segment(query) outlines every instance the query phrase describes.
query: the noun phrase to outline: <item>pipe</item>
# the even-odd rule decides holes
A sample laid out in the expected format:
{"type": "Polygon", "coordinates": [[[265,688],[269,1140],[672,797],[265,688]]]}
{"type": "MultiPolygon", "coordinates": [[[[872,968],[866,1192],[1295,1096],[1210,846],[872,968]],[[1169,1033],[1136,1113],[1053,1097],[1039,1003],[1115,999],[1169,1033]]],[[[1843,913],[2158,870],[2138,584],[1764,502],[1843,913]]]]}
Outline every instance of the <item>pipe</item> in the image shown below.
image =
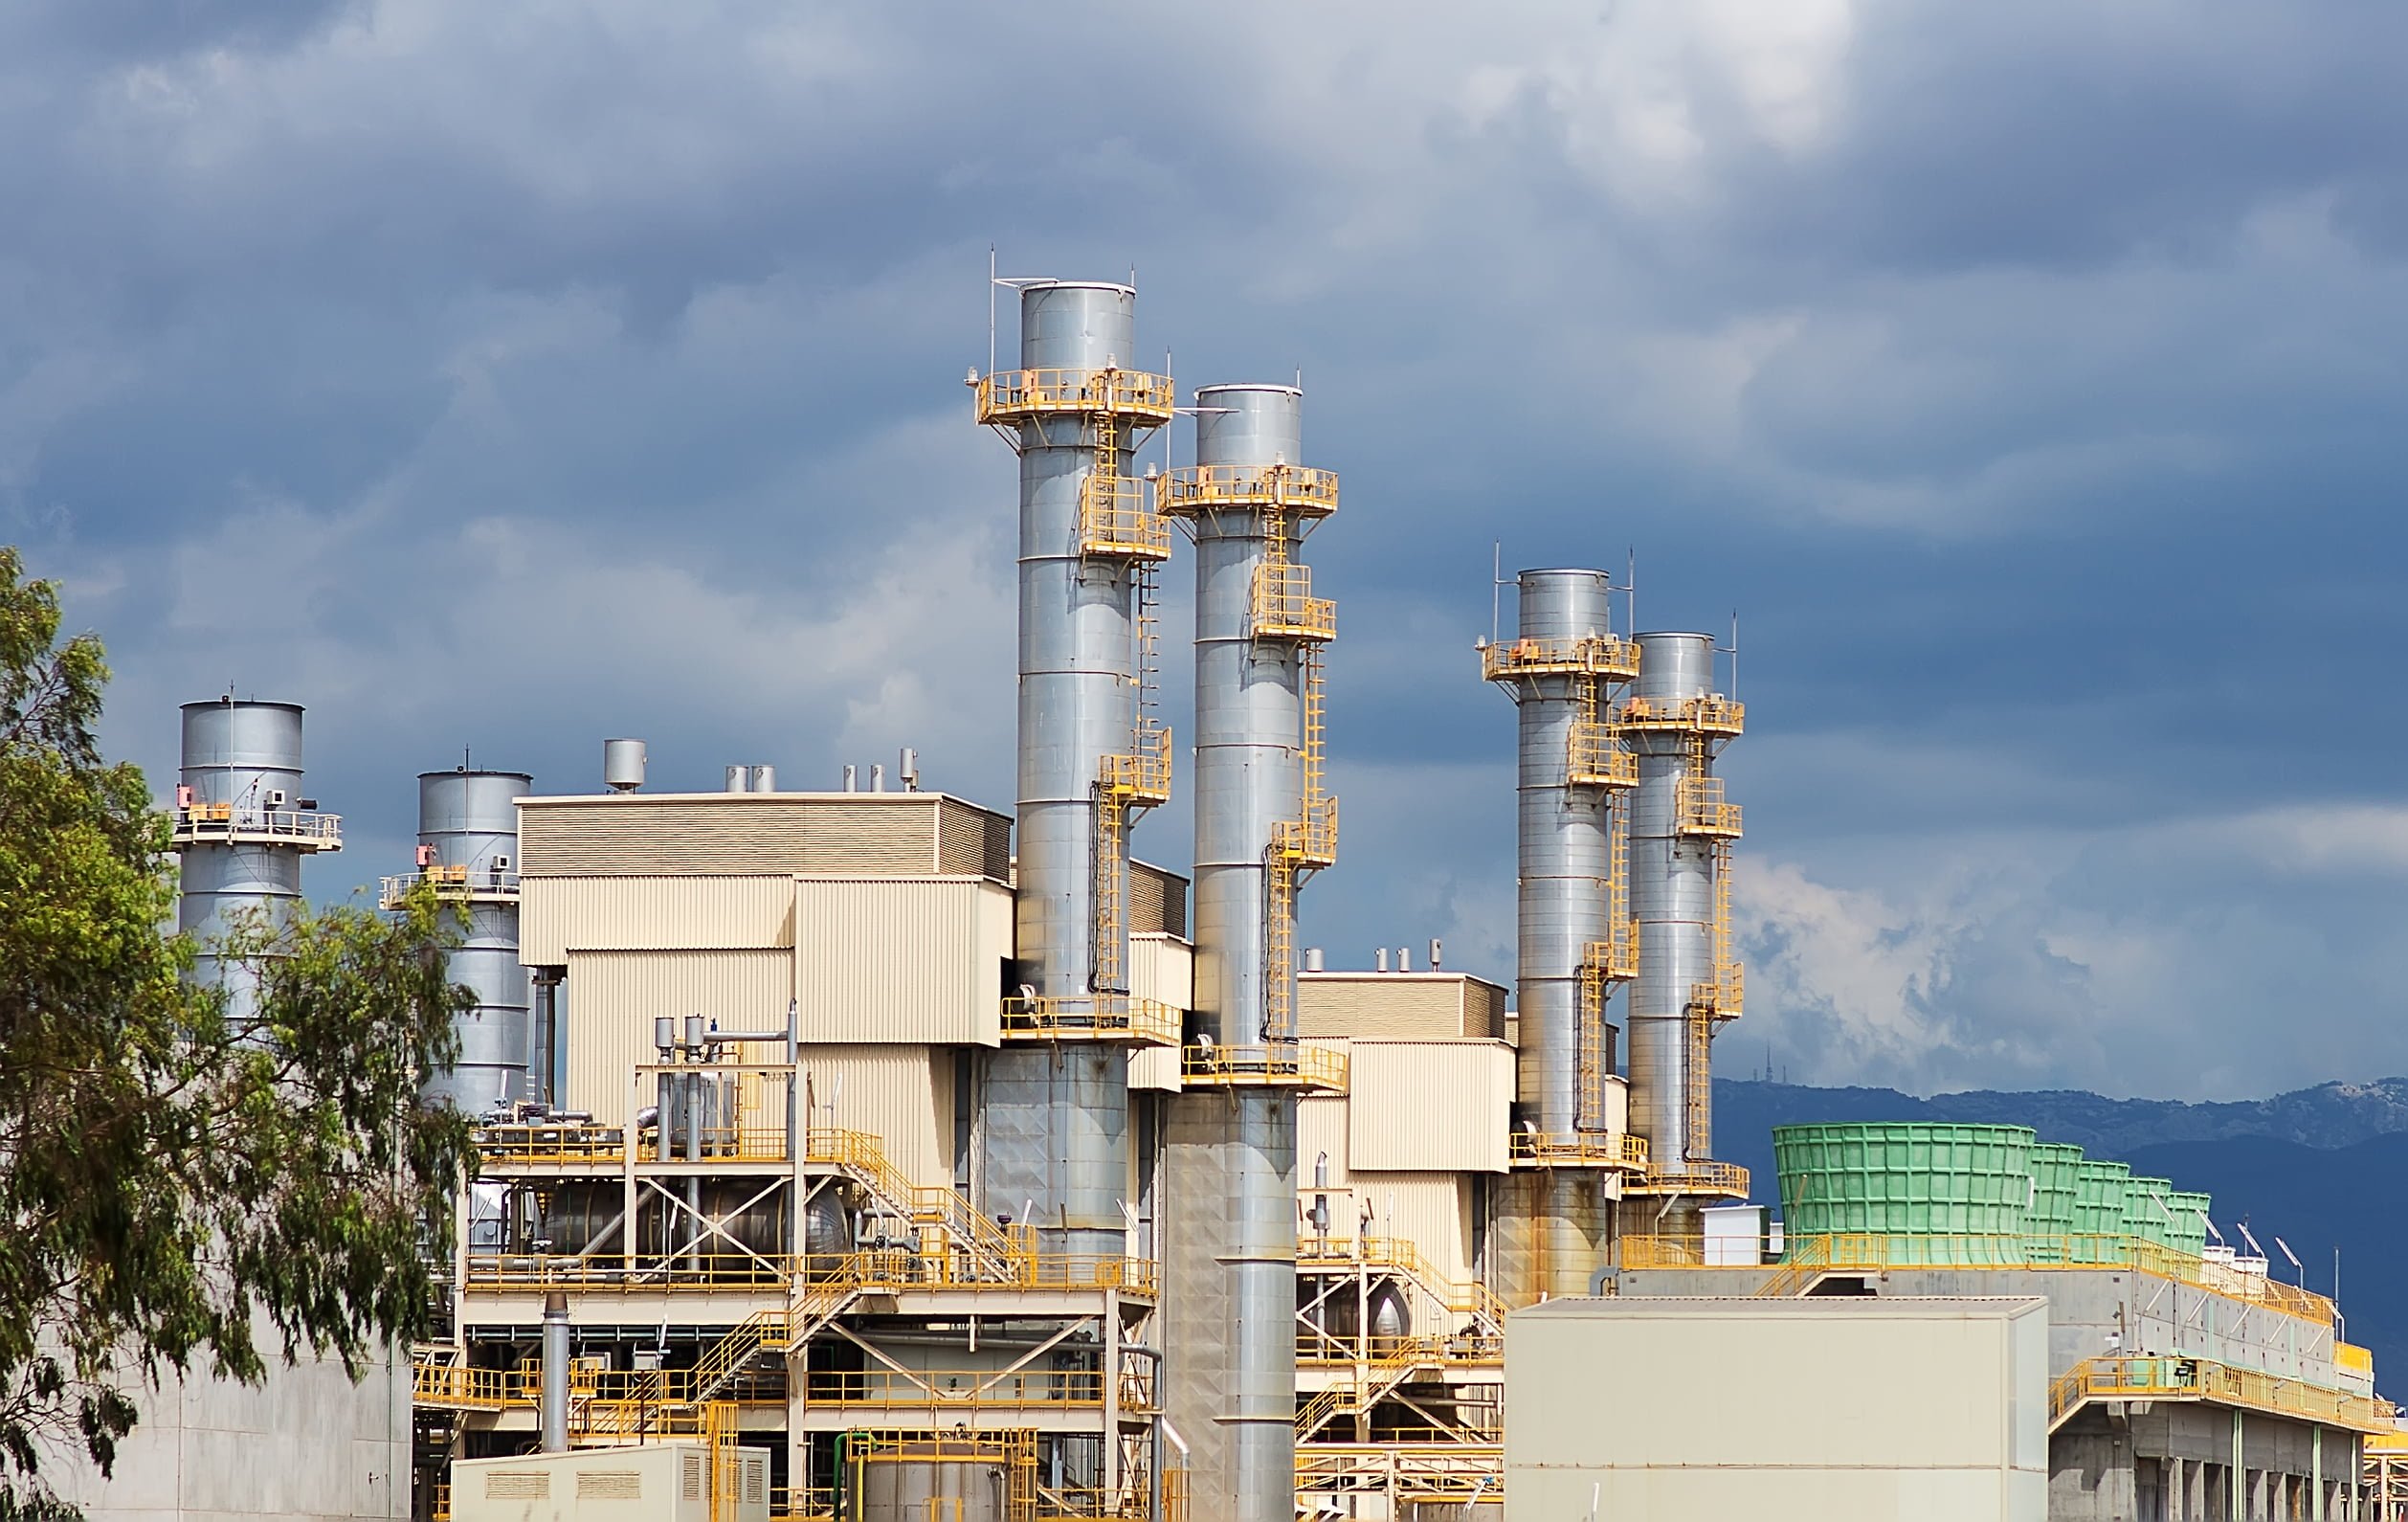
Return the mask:
{"type": "Polygon", "coordinates": [[[569,1451],[569,1372],[571,1355],[570,1326],[566,1294],[553,1291],[546,1295],[542,1319],[540,1450],[550,1454],[569,1451]]]}

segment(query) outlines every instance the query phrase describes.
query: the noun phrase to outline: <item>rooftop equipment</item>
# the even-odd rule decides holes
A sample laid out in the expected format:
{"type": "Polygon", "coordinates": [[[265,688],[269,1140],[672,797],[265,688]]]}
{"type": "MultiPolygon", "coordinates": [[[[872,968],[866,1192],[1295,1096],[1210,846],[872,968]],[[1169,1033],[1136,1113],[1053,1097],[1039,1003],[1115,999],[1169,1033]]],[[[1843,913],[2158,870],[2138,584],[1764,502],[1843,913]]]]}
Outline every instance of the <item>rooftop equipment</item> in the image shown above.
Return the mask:
{"type": "Polygon", "coordinates": [[[1127,830],[1135,815],[1169,798],[1171,735],[1147,709],[1155,569],[1170,554],[1169,531],[1126,469],[1137,437],[1171,416],[1171,380],[1123,368],[1135,349],[1133,288],[1117,284],[1042,280],[1021,288],[1020,369],[973,378],[976,418],[1009,439],[1020,459],[1019,527],[1017,976],[1035,992],[1020,1010],[1022,1028],[1059,1039],[1000,1049],[986,1063],[982,1191],[990,1200],[1032,1198],[1038,1240],[1047,1250],[1117,1255],[1124,1249],[1129,1173],[1126,1060],[1122,1047],[1098,1036],[1128,1024],[1127,830]]]}
{"type": "Polygon", "coordinates": [[[647,764],[647,750],[645,742],[639,739],[620,738],[604,741],[604,780],[610,792],[632,793],[639,790],[644,783],[647,764]]]}

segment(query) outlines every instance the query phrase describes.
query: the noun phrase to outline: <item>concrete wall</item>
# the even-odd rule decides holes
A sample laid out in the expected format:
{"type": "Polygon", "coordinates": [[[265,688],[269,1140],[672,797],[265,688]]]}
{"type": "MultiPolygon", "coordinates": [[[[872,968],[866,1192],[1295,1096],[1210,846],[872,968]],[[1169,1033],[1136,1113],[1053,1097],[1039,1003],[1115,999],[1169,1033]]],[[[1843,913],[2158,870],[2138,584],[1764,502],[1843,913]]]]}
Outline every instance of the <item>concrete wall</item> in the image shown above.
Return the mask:
{"type": "MultiPolygon", "coordinates": [[[[259,1389],[198,1378],[136,1396],[143,1420],[120,1448],[113,1478],[106,1480],[74,1463],[57,1482],[62,1494],[82,1506],[91,1522],[297,1522],[301,1519],[390,1519],[411,1515],[411,1376],[406,1362],[376,1364],[355,1386],[337,1364],[310,1360],[286,1370],[272,1355],[268,1379],[259,1389]]],[[[273,1329],[261,1326],[262,1346],[275,1346],[273,1329]]]]}
{"type": "Polygon", "coordinates": [[[1632,1300],[1556,1300],[1509,1316],[1506,1348],[1506,1522],[1558,1522],[1588,1517],[1844,1519],[1848,1522],[2040,1521],[2047,1510],[2045,1303],[2034,1299],[1632,1300]]]}

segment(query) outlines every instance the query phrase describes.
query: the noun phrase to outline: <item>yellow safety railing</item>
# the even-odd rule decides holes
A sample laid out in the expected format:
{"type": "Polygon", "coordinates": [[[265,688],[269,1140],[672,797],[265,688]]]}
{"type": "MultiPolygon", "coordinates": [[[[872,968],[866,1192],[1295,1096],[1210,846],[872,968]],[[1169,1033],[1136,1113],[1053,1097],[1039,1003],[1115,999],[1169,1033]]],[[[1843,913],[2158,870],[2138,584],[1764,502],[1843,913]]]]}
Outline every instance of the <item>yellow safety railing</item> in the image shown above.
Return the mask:
{"type": "Polygon", "coordinates": [[[1643,1177],[1633,1179],[1624,1186],[1628,1192],[1648,1195],[1674,1195],[1744,1198],[1750,1190],[1750,1172],[1743,1166],[1718,1161],[1688,1159],[1650,1167],[1643,1177]]]}
{"type": "Polygon", "coordinates": [[[1681,835],[1727,839],[1743,834],[1741,807],[1725,801],[1725,781],[1719,777],[1693,774],[1678,779],[1676,786],[1676,829],[1681,835]]]}
{"type": "Polygon", "coordinates": [[[1394,1496],[1398,1501],[1459,1505],[1480,1497],[1494,1499],[1502,1493],[1504,1465],[1501,1445],[1431,1435],[1408,1442],[1384,1435],[1382,1441],[1367,1444],[1315,1442],[1299,1444],[1295,1454],[1298,1491],[1331,1496],[1355,1495],[1394,1496]]]}
{"type": "MultiPolygon", "coordinates": [[[[977,1433],[906,1430],[855,1431],[846,1437],[847,1462],[862,1467],[885,1465],[995,1465],[1003,1472],[1002,1522],[1038,1522],[1037,1436],[1033,1430],[977,1433]]],[[[964,1522],[965,1513],[931,1506],[924,1522],[964,1522]]],[[[859,1522],[863,1484],[851,1486],[854,1522],[859,1522]]]]}
{"type": "Polygon", "coordinates": [[[1676,700],[1656,699],[1635,696],[1624,698],[1616,720],[1624,728],[1663,729],[1698,729],[1726,738],[1744,733],[1745,705],[1718,695],[1710,694],[1676,700]]]}
{"type": "Polygon", "coordinates": [[[1336,472],[1292,465],[1209,465],[1175,468],[1155,478],[1159,509],[1166,514],[1187,515],[1220,506],[1274,507],[1297,516],[1326,516],[1338,510],[1339,481],[1336,472]]]}
{"type": "Polygon", "coordinates": [[[1568,784],[1574,786],[1588,786],[1621,792],[1637,786],[1639,757],[1624,744],[1619,730],[1614,726],[1608,692],[1617,679],[1605,674],[1584,673],[1578,679],[1578,707],[1568,739],[1568,784]]]}
{"type": "Polygon", "coordinates": [[[1246,1046],[1193,1045],[1181,1049],[1182,1084],[1192,1086],[1302,1086],[1344,1092],[1348,1080],[1348,1060],[1343,1053],[1330,1048],[1292,1043],[1246,1046]]]}
{"type": "Polygon", "coordinates": [[[1126,477],[1091,473],[1081,486],[1080,526],[1081,554],[1104,558],[1162,561],[1171,554],[1171,524],[1148,505],[1140,483],[1126,477]]]}
{"type": "Polygon", "coordinates": [[[1606,636],[1592,636],[1565,641],[1525,638],[1481,645],[1483,679],[1492,682],[1540,676],[1590,677],[1616,683],[1632,681],[1639,672],[1639,648],[1636,642],[1606,636]]]}
{"type": "MultiPolygon", "coordinates": [[[[1783,1265],[1811,1265],[1814,1272],[1874,1272],[1911,1268],[2000,1269],[2039,1271],[2123,1269],[2223,1294],[2327,1327],[2335,1325],[2334,1307],[2328,1298],[2262,1275],[2235,1276],[2228,1267],[2142,1238],[2116,1234],[1926,1234],[1904,1231],[1789,1235],[1783,1265]]],[[[1619,1239],[1620,1262],[1625,1268],[1724,1266],[1705,1263],[1703,1237],[1693,1234],[1630,1234],[1619,1239]]]]}
{"type": "Polygon", "coordinates": [[[2089,1401],[2104,1399],[2189,1400],[2241,1407],[2373,1433],[2393,1430],[2398,1411],[2390,1401],[2204,1359],[2177,1356],[2135,1355],[2087,1358],[2053,1381],[2050,1390],[2050,1424],[2053,1430],[2089,1401]]]}
{"type": "Polygon", "coordinates": [[[1280,560],[1257,565],[1252,590],[1251,629],[1255,638],[1326,641],[1335,638],[1335,600],[1312,596],[1311,567],[1301,563],[1280,560]]]}
{"type": "Polygon", "coordinates": [[[1300,1273],[1351,1272],[1362,1269],[1394,1271],[1437,1302],[1448,1316],[1470,1316],[1491,1331],[1502,1333],[1505,1305],[1488,1287],[1477,1281],[1456,1281],[1441,1272],[1409,1238],[1312,1236],[1298,1239],[1297,1264],[1300,1273]]]}
{"type": "MultiPolygon", "coordinates": [[[[899,1370],[875,1368],[858,1371],[814,1371],[808,1376],[804,1398],[811,1403],[853,1407],[912,1407],[948,1413],[970,1413],[984,1408],[1047,1406],[1099,1410],[1105,1404],[1106,1376],[1102,1370],[1028,1370],[1001,1373],[992,1370],[899,1370]]],[[[1115,1384],[1121,1411],[1138,1417],[1155,1410],[1151,1378],[1124,1375],[1115,1384]]]]}
{"type": "Polygon", "coordinates": [[[1355,1415],[1369,1410],[1416,1372],[1443,1363],[1443,1358],[1423,1344],[1427,1339],[1402,1338],[1381,1357],[1362,1367],[1361,1376],[1335,1383],[1316,1394],[1299,1410],[1295,1423],[1298,1439],[1307,1438],[1340,1415],[1355,1415]]]}
{"type": "Polygon", "coordinates": [[[617,1165],[625,1160],[627,1150],[625,1128],[585,1123],[505,1123],[479,1127],[477,1137],[479,1153],[487,1164],[530,1163],[589,1163],[617,1165]]]}
{"type": "Polygon", "coordinates": [[[1136,747],[1127,754],[1108,754],[1101,758],[1100,785],[1128,802],[1155,805],[1169,800],[1171,784],[1171,732],[1166,726],[1144,728],[1136,737],[1136,747]]]}
{"type": "Polygon", "coordinates": [[[1604,1167],[1644,1175],[1648,1171],[1648,1146],[1642,1136],[1605,1131],[1551,1134],[1516,1130],[1509,1133],[1509,1155],[1515,1167],[1604,1167]]]}
{"type": "Polygon", "coordinates": [[[216,802],[175,809],[171,828],[171,844],[264,842],[292,845],[311,852],[341,849],[341,816],[317,811],[259,809],[216,802]]]}
{"type": "Polygon", "coordinates": [[[1161,1001],[1122,995],[1092,995],[1080,997],[1032,997],[1014,996],[1003,999],[1001,1032],[1006,1040],[1126,1040],[1153,1044],[1177,1044],[1181,1036],[1181,1011],[1161,1001]]]}
{"type": "Polygon", "coordinates": [[[380,881],[380,907],[392,910],[423,884],[431,888],[436,898],[448,902],[516,902],[520,896],[520,877],[515,870],[484,870],[472,875],[466,866],[435,866],[423,872],[383,876],[380,881]]]}
{"type": "Polygon", "coordinates": [[[974,381],[976,421],[985,424],[1014,423],[1049,415],[1114,415],[1150,424],[1167,423],[1175,412],[1174,389],[1171,377],[1121,369],[1032,369],[994,372],[974,381]]]}

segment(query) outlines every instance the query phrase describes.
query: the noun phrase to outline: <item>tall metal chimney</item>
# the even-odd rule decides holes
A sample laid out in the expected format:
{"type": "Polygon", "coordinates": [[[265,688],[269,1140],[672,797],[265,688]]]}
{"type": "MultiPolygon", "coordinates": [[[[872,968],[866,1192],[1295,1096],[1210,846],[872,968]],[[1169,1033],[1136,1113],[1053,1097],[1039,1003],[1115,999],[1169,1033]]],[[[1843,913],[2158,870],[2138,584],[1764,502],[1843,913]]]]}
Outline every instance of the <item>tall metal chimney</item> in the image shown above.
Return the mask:
{"type": "Polygon", "coordinates": [[[207,948],[250,915],[274,921],[288,913],[301,898],[301,865],[303,856],[341,848],[340,819],[302,796],[302,707],[295,705],[227,698],[181,706],[181,765],[170,845],[182,856],[178,927],[203,944],[193,976],[227,990],[229,1018],[240,1026],[256,1011],[256,974],[209,954],[207,948]]]}
{"type": "Polygon", "coordinates": [[[1135,354],[1134,290],[1119,284],[1046,281],[1021,288],[1020,369],[974,379],[976,416],[1013,443],[1020,463],[1019,527],[1017,981],[1036,991],[1014,1029],[1053,1040],[1006,1045],[987,1061],[981,1187],[987,1200],[1033,1201],[1034,1224],[1046,1250],[1114,1255],[1124,1251],[1130,1170],[1125,1033],[1128,1027],[1127,829],[1136,815],[1169,797],[1170,735],[1144,711],[1153,571],[1170,554],[1169,534],[1127,470],[1137,436],[1169,421],[1173,404],[1169,378],[1122,368],[1135,354]]]}
{"type": "MultiPolygon", "coordinates": [[[[1739,810],[1726,803],[1712,766],[1723,746],[1743,731],[1742,706],[1714,691],[1714,640],[1704,634],[1658,633],[1639,636],[1642,661],[1618,727],[1639,759],[1632,826],[1632,901],[1639,940],[1639,976],[1632,986],[1630,1076],[1633,1129],[1649,1145],[1651,1194],[1704,1197],[1746,1194],[1745,1171],[1711,1161],[1710,1041],[1722,1023],[1741,1014],[1743,981],[1730,943],[1730,843],[1740,833],[1739,810]]],[[[1687,1230],[1691,1213],[1686,1207],[1665,1229],[1687,1230]]]]}
{"type": "MultiPolygon", "coordinates": [[[[1195,1013],[1198,1028],[1224,1051],[1257,1048],[1256,1072],[1279,1073],[1296,1040],[1295,895],[1304,879],[1335,860],[1336,810],[1324,779],[1320,649],[1334,634],[1334,605],[1311,595],[1309,571],[1298,556],[1304,535],[1338,505],[1335,476],[1301,467],[1301,392],[1289,386],[1209,387],[1197,392],[1196,464],[1162,481],[1163,509],[1190,526],[1196,545],[1195,722],[1195,1013]]],[[[1295,1421],[1296,1088],[1292,1086],[1196,1087],[1172,1100],[1163,1137],[1165,1413],[1171,1424],[1192,1435],[1190,1491],[1199,1511],[1247,1522],[1286,1522],[1293,1516],[1295,1421]]]]}
{"type": "Polygon", "coordinates": [[[430,1080],[427,1095],[446,1099],[468,1116],[538,1095],[534,1074],[542,1060],[531,1040],[529,974],[519,959],[520,891],[517,799],[531,792],[531,776],[512,772],[459,770],[420,773],[417,876],[385,880],[387,907],[422,878],[460,912],[464,939],[449,957],[449,977],[475,992],[476,1003],[457,1019],[460,1053],[453,1068],[430,1080]]]}
{"type": "Polygon", "coordinates": [[[1513,1142],[1520,1169],[1499,1193],[1498,1289],[1510,1305],[1586,1290],[1610,1243],[1613,1206],[1626,1166],[1608,1000],[1633,971],[1625,835],[1618,800],[1636,780],[1636,768],[1612,727],[1614,692],[1638,673],[1639,648],[1611,630],[1609,577],[1599,570],[1525,570],[1517,579],[1517,630],[1512,641],[1483,648],[1483,676],[1503,686],[1518,705],[1518,808],[1517,1104],[1513,1142]]]}

